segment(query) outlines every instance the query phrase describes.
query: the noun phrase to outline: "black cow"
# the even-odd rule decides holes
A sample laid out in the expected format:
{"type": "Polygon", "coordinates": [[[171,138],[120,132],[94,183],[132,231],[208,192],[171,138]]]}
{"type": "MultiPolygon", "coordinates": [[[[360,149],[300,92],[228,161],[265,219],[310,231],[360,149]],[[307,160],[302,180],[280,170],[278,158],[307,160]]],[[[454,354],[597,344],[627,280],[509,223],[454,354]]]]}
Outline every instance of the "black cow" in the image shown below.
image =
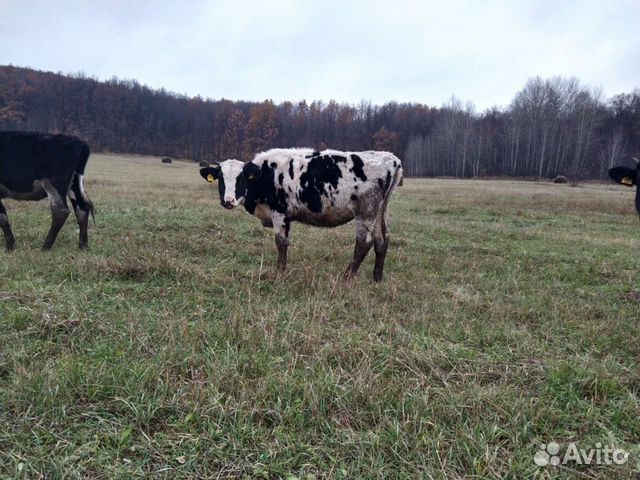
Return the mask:
{"type": "Polygon", "coordinates": [[[90,152],[89,146],[83,141],[73,136],[46,134],[31,132],[0,132],[0,227],[3,231],[7,250],[12,250],[15,245],[15,239],[11,229],[6,210],[2,204],[2,198],[37,201],[48,197],[52,215],[52,225],[42,247],[45,251],[50,249],[70,212],[66,199],[68,195],[74,209],[79,226],[79,248],[86,248],[88,244],[88,223],[89,213],[94,214],[94,206],[84,191],[83,182],[84,172],[90,152]]]}
{"type": "Polygon", "coordinates": [[[634,169],[622,166],[615,167],[609,170],[610,177],[616,182],[624,185],[628,187],[636,186],[636,192],[635,205],[638,213],[640,216],[640,159],[633,157],[637,167],[634,169]]]}

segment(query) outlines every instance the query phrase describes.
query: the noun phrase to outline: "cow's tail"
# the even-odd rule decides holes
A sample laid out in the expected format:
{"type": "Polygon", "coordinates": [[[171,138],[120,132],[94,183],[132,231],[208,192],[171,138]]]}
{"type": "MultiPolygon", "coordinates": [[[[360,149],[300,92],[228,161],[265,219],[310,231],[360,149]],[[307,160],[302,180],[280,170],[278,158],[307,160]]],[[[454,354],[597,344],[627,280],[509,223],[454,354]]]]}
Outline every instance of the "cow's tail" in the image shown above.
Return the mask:
{"type": "Polygon", "coordinates": [[[394,181],[394,188],[397,186],[402,186],[404,177],[403,176],[403,169],[401,163],[396,170],[396,175],[394,181]]]}
{"type": "Polygon", "coordinates": [[[399,162],[397,166],[396,165],[394,176],[388,189],[385,195],[384,201],[385,203],[385,210],[390,198],[392,193],[396,187],[401,185],[403,180],[403,170],[402,166],[399,162]]]}
{"type": "Polygon", "coordinates": [[[395,172],[391,182],[386,191],[384,195],[382,207],[379,214],[382,216],[381,220],[386,218],[386,213],[388,205],[391,195],[397,186],[401,185],[403,178],[403,171],[401,163],[399,161],[395,167],[395,172]]]}
{"type": "Polygon", "coordinates": [[[76,167],[75,173],[72,182],[71,188],[75,196],[75,200],[80,208],[84,210],[89,210],[95,225],[95,208],[93,203],[86,194],[84,187],[84,174],[90,153],[90,148],[84,141],[82,145],[80,159],[76,167]]]}

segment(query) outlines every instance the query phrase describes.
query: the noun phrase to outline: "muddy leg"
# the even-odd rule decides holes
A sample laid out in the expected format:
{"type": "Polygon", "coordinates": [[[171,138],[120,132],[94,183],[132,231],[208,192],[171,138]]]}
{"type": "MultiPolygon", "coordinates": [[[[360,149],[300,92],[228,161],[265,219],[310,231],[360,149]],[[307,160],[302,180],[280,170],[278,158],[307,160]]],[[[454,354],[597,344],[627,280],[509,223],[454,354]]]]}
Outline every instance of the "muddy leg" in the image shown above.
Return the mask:
{"type": "Polygon", "coordinates": [[[389,237],[386,222],[386,212],[381,215],[381,219],[376,225],[374,233],[374,248],[376,256],[375,265],[373,275],[373,280],[377,282],[381,281],[383,277],[383,272],[384,264],[389,242],[389,237]]]}
{"type": "Polygon", "coordinates": [[[275,233],[275,241],[278,252],[277,266],[276,268],[279,273],[283,272],[285,269],[287,261],[287,252],[289,241],[290,220],[281,214],[274,214],[272,217],[273,225],[275,233]]]}
{"type": "Polygon", "coordinates": [[[374,221],[372,220],[358,218],[356,221],[356,241],[353,258],[344,274],[345,278],[349,279],[355,276],[360,266],[370,249],[373,243],[373,239],[374,221]]]}

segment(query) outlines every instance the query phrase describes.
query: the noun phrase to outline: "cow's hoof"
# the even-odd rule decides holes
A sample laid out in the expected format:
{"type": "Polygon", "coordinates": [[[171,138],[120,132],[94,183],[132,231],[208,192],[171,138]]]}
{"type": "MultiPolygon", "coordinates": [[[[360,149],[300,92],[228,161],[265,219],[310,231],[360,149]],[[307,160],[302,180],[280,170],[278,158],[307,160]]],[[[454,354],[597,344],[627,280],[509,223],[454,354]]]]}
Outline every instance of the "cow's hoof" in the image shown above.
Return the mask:
{"type": "Polygon", "coordinates": [[[7,252],[11,252],[15,250],[15,243],[10,243],[12,244],[7,243],[5,247],[7,252]]]}
{"type": "Polygon", "coordinates": [[[88,244],[86,243],[80,243],[78,247],[81,250],[87,250],[88,248],[88,244]]]}
{"type": "Polygon", "coordinates": [[[49,251],[52,247],[52,245],[44,244],[41,248],[42,251],[49,251]]]}
{"type": "Polygon", "coordinates": [[[353,280],[355,278],[356,274],[349,269],[348,270],[344,272],[342,277],[344,281],[349,282],[353,280]]]}
{"type": "Polygon", "coordinates": [[[373,280],[374,282],[378,282],[382,281],[383,277],[383,269],[381,268],[374,268],[373,273],[373,280]]]}

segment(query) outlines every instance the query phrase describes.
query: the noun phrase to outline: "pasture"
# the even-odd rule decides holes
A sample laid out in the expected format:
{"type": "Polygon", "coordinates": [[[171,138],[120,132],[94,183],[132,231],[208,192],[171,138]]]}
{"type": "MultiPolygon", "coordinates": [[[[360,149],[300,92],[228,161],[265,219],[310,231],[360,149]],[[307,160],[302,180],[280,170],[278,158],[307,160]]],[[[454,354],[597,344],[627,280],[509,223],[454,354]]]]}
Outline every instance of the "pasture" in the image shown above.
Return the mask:
{"type": "Polygon", "coordinates": [[[85,188],[97,207],[96,224],[89,227],[89,251],[77,250],[77,225],[71,216],[50,253],[38,250],[50,223],[47,203],[6,202],[18,244],[14,253],[0,252],[0,478],[402,478],[637,478],[640,459],[640,373],[640,223],[634,213],[632,191],[613,185],[590,184],[577,187],[532,182],[406,179],[389,204],[391,240],[383,283],[372,283],[373,251],[352,283],[340,278],[353,253],[354,224],[327,230],[293,224],[286,275],[275,277],[276,252],[272,232],[242,210],[224,211],[216,191],[199,177],[197,164],[176,161],[165,166],[156,158],[93,154],[89,161],[85,188]],[[553,441],[591,449],[598,443],[626,449],[632,454],[625,465],[577,465],[537,467],[532,458],[542,444],[553,441]]]}

